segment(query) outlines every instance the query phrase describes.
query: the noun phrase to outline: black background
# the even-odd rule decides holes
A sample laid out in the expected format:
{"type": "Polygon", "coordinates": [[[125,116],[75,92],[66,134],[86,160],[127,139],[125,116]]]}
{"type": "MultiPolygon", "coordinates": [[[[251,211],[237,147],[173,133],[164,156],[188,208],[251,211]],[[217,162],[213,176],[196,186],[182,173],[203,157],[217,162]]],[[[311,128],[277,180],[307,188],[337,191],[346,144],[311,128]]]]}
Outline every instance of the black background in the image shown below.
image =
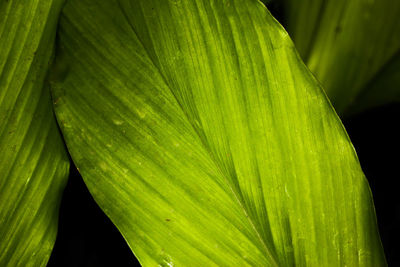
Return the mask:
{"type": "MultiPolygon", "coordinates": [[[[400,193],[395,181],[400,177],[398,172],[399,162],[399,143],[400,131],[397,125],[400,114],[400,104],[373,109],[358,115],[342,120],[356,149],[363,169],[369,181],[374,197],[380,232],[389,266],[400,266],[400,259],[399,254],[400,248],[398,240],[400,233],[399,229],[400,221],[400,193]]],[[[71,175],[63,196],[60,213],[59,232],[55,246],[51,257],[48,266],[94,266],[98,267],[105,266],[140,266],[122,237],[108,218],[103,213],[94,201],[74,166],[71,169],[71,175]]]]}

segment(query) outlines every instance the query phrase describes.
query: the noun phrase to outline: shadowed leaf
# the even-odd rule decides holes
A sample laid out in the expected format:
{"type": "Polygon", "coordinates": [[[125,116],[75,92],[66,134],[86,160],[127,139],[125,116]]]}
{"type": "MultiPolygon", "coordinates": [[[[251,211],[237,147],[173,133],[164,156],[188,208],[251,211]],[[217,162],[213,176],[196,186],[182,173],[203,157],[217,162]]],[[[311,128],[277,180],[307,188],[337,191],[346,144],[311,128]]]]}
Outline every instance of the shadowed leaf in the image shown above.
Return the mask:
{"type": "Polygon", "coordinates": [[[321,82],[335,108],[340,114],[349,112],[360,111],[368,107],[399,100],[400,88],[400,68],[389,67],[399,58],[400,46],[400,24],[398,20],[400,13],[400,1],[382,0],[341,0],[337,1],[313,0],[298,1],[294,0],[283,0],[284,17],[288,31],[293,39],[302,57],[310,69],[321,82]]]}

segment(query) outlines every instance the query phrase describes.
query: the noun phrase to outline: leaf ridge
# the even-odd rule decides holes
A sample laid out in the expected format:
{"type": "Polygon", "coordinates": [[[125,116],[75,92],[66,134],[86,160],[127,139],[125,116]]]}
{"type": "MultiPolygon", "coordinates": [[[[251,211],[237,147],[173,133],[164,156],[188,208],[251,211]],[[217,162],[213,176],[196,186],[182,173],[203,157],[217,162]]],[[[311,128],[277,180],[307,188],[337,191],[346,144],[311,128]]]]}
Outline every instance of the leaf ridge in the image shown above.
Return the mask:
{"type": "MultiPolygon", "coordinates": [[[[119,8],[125,19],[128,24],[140,43],[147,56],[151,61],[153,65],[158,71],[163,80],[170,92],[174,97],[178,105],[185,115],[187,120],[191,125],[198,138],[204,147],[215,166],[223,176],[225,181],[229,187],[231,191],[233,197],[241,208],[245,215],[245,216],[259,239],[260,242],[263,246],[265,251],[269,258],[272,262],[274,266],[279,266],[273,252],[270,249],[266,244],[264,239],[259,232],[254,223],[252,218],[249,214],[244,204],[242,203],[243,199],[239,185],[237,188],[238,192],[233,188],[237,187],[232,185],[225,172],[217,162],[219,162],[211,150],[210,145],[206,140],[201,130],[198,126],[194,124],[193,120],[188,114],[181,103],[164,76],[161,70],[150,55],[148,51],[143,44],[141,40],[137,34],[124,9],[119,1],[118,2],[119,8]]],[[[233,170],[235,173],[235,169],[233,166],[233,170]]]]}

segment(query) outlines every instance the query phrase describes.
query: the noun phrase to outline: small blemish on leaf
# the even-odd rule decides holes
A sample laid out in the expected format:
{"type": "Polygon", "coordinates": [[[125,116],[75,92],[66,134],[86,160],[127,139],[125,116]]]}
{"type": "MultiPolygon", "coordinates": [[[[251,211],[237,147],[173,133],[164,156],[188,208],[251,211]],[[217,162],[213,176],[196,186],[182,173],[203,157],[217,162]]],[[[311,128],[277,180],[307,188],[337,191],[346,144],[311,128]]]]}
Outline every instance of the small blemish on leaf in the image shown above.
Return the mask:
{"type": "Polygon", "coordinates": [[[113,119],[113,123],[116,125],[121,125],[125,122],[123,120],[115,119],[113,119]]]}

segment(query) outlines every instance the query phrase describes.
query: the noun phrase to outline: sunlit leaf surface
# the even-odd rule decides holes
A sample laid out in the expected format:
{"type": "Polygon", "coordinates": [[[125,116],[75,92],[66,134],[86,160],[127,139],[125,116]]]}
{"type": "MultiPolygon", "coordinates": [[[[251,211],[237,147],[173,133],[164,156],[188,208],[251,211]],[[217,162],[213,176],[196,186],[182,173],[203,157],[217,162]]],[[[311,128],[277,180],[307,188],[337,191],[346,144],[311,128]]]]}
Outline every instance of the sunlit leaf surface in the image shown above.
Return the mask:
{"type": "Polygon", "coordinates": [[[0,1],[0,266],[45,266],[50,255],[56,237],[58,216],[58,208],[62,192],[68,173],[68,160],[64,145],[53,113],[49,86],[43,85],[53,51],[57,21],[62,1],[17,1],[0,1]]]}
{"type": "Polygon", "coordinates": [[[400,1],[384,0],[275,0],[284,3],[283,12],[287,29],[302,57],[310,69],[322,83],[336,110],[340,113],[345,113],[347,109],[360,110],[376,105],[399,100],[400,90],[400,68],[391,68],[395,61],[399,62],[400,44],[400,1]]]}
{"type": "Polygon", "coordinates": [[[376,220],[370,191],[354,150],[341,123],[318,84],[300,60],[288,35],[260,2],[253,0],[230,0],[164,1],[158,0],[108,1],[71,0],[66,4],[60,23],[60,51],[52,81],[56,114],[72,156],[94,198],[122,233],[143,266],[383,266],[385,261],[376,226],[376,220]]]}

